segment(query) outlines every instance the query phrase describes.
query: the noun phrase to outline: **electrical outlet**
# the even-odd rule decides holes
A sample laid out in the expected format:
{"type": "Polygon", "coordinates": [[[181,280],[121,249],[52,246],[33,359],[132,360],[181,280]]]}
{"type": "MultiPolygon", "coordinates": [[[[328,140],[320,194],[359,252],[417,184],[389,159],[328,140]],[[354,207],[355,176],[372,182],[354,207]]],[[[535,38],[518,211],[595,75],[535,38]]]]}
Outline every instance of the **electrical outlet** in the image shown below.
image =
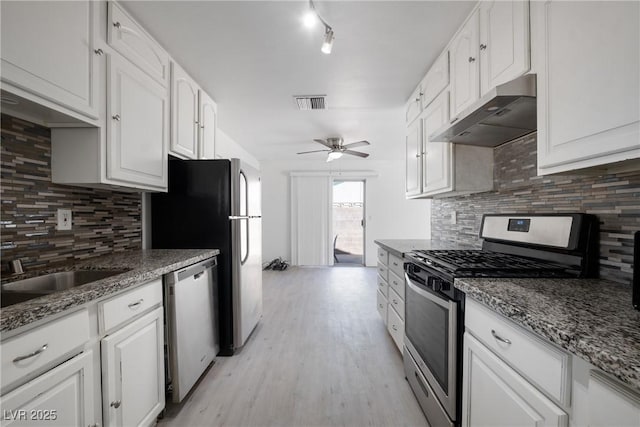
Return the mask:
{"type": "Polygon", "coordinates": [[[72,211],[69,209],[57,209],[57,230],[63,231],[72,229],[72,211]]]}
{"type": "Polygon", "coordinates": [[[457,224],[457,212],[455,211],[451,211],[451,224],[457,224]]]}

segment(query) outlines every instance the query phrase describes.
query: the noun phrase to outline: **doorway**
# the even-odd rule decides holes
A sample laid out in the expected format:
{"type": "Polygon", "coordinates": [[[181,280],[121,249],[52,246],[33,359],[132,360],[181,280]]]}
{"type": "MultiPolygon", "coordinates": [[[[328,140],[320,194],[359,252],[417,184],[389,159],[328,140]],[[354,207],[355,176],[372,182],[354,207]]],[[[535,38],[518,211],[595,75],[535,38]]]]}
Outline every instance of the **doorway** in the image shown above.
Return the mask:
{"type": "Polygon", "coordinates": [[[334,266],[360,266],[364,265],[365,211],[365,180],[333,180],[332,191],[332,214],[333,246],[333,258],[334,266]]]}

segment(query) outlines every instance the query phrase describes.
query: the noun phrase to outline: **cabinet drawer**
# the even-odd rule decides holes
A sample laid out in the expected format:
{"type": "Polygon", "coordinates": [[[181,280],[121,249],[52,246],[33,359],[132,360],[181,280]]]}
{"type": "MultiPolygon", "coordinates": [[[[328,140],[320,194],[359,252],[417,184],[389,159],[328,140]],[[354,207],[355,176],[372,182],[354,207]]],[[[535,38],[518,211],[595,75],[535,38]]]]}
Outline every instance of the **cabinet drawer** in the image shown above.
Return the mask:
{"type": "Polygon", "coordinates": [[[388,266],[390,270],[391,271],[395,273],[398,277],[404,277],[404,262],[401,258],[394,255],[390,253],[389,256],[389,261],[388,266]]]}
{"type": "Polygon", "coordinates": [[[164,86],[167,87],[169,80],[169,55],[156,41],[152,39],[140,25],[136,22],[114,2],[109,2],[108,5],[109,22],[108,27],[108,42],[113,48],[164,86]]]}
{"type": "Polygon", "coordinates": [[[405,299],[405,288],[404,275],[399,276],[395,273],[389,269],[388,276],[388,284],[389,288],[395,290],[399,297],[403,300],[405,299]]]}
{"type": "Polygon", "coordinates": [[[377,279],[378,291],[382,293],[385,297],[388,295],[388,285],[386,281],[381,277],[378,274],[377,279]]]}
{"type": "Polygon", "coordinates": [[[377,257],[379,262],[385,265],[388,265],[388,251],[379,247],[378,246],[377,253],[377,257]]]}
{"type": "Polygon", "coordinates": [[[388,302],[390,306],[392,306],[402,320],[404,320],[404,316],[405,306],[404,301],[390,286],[388,294],[388,302]]]}
{"type": "Polygon", "coordinates": [[[404,334],[404,323],[400,317],[392,307],[389,303],[387,313],[387,328],[395,343],[402,353],[403,350],[404,334]]]}
{"type": "Polygon", "coordinates": [[[507,319],[491,311],[474,301],[467,298],[465,316],[465,322],[466,330],[471,333],[510,365],[559,402],[563,404],[569,404],[569,354],[553,347],[534,335],[522,329],[507,319]],[[508,343],[501,340],[508,340],[508,343]]]}
{"type": "Polygon", "coordinates": [[[123,294],[117,296],[99,304],[100,328],[100,332],[103,333],[131,319],[157,305],[162,303],[162,279],[157,279],[123,294]]]}
{"type": "Polygon", "coordinates": [[[379,262],[378,262],[377,266],[378,274],[380,277],[386,281],[388,280],[388,271],[387,267],[379,262]]]}
{"type": "Polygon", "coordinates": [[[387,323],[387,300],[385,296],[379,291],[377,293],[377,309],[384,322],[385,326],[387,323]]]}
{"type": "Polygon", "coordinates": [[[65,356],[70,355],[73,351],[82,347],[89,339],[89,317],[88,310],[84,309],[59,319],[52,321],[47,324],[24,333],[3,343],[1,352],[2,368],[2,388],[25,376],[57,361],[61,361],[65,356]]]}

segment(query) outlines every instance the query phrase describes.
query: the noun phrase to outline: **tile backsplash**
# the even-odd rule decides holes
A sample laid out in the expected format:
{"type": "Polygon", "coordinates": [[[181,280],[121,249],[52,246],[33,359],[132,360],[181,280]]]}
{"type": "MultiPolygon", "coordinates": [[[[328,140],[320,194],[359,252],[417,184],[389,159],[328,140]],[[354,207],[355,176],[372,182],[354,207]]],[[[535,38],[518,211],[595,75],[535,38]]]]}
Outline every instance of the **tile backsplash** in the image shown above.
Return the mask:
{"type": "Polygon", "coordinates": [[[52,263],[93,257],[129,249],[141,249],[141,194],[55,184],[51,182],[51,152],[50,129],[3,114],[1,118],[1,151],[0,216],[2,271],[6,271],[6,261],[21,259],[26,270],[36,267],[45,267],[52,263]],[[58,208],[72,209],[72,231],[56,231],[58,208]]]}
{"type": "Polygon", "coordinates": [[[640,229],[640,171],[624,173],[599,175],[571,175],[537,176],[536,149],[536,133],[495,148],[494,154],[494,191],[458,197],[435,199],[432,204],[432,238],[467,243],[480,247],[479,229],[483,213],[547,213],[580,212],[596,215],[600,221],[600,277],[631,284],[633,261],[633,233],[640,229]],[[457,211],[456,225],[451,223],[451,211],[457,211]]]}

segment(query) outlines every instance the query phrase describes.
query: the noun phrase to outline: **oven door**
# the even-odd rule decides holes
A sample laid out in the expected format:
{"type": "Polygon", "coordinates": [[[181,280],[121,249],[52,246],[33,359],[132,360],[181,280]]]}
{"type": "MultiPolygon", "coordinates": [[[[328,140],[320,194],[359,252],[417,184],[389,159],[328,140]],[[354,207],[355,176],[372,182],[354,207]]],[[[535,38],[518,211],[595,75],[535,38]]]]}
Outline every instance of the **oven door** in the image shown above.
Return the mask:
{"type": "Polygon", "coordinates": [[[439,402],[454,422],[456,418],[457,338],[458,329],[457,320],[458,302],[439,296],[412,280],[405,274],[407,285],[405,303],[405,344],[410,353],[416,361],[422,373],[438,398],[439,402]]]}

